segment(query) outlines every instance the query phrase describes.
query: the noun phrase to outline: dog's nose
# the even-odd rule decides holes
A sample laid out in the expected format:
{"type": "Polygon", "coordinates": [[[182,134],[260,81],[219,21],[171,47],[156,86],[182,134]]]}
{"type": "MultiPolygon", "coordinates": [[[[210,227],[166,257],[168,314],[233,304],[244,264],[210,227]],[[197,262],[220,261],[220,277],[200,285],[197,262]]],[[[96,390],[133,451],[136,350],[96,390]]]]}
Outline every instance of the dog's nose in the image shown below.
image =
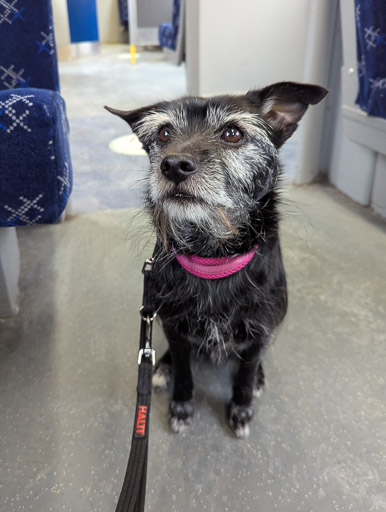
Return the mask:
{"type": "Polygon", "coordinates": [[[186,155],[169,155],[162,160],[160,167],[163,174],[167,179],[175,183],[176,185],[185,180],[189,176],[197,171],[196,165],[193,159],[186,155]]]}

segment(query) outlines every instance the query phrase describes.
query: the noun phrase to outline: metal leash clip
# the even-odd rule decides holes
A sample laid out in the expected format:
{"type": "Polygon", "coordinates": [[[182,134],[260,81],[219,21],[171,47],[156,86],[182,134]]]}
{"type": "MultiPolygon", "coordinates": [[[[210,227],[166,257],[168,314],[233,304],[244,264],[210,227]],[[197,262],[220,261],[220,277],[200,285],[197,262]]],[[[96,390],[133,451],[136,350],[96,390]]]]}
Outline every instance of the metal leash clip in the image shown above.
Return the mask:
{"type": "Polygon", "coordinates": [[[153,264],[154,263],[154,257],[146,259],[143,265],[142,270],[143,275],[147,269],[145,268],[149,265],[150,266],[150,270],[152,270],[153,264]]]}
{"type": "Polygon", "coordinates": [[[149,357],[151,356],[152,358],[152,364],[154,367],[155,363],[155,350],[150,348],[149,346],[146,346],[145,349],[141,349],[139,350],[138,359],[138,364],[139,366],[142,362],[142,356],[149,357]]]}
{"type": "Polygon", "coordinates": [[[153,316],[148,315],[144,316],[142,313],[144,306],[141,306],[140,313],[142,320],[146,322],[145,344],[145,348],[139,350],[138,359],[138,364],[141,364],[142,360],[142,356],[151,357],[153,366],[155,365],[155,350],[151,348],[152,330],[152,324],[158,313],[154,313],[153,316]]]}

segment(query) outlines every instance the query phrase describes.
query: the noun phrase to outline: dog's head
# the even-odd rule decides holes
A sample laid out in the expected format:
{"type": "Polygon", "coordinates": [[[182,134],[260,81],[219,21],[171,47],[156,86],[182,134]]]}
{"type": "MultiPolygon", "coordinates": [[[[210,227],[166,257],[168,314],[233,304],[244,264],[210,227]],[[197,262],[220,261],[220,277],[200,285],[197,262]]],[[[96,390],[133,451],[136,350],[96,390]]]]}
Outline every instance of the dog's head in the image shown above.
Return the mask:
{"type": "Polygon", "coordinates": [[[262,226],[253,226],[263,207],[276,184],[280,172],[278,149],[293,133],[309,105],[317,104],[327,93],[326,89],[317,85],[282,82],[239,96],[221,96],[210,98],[186,97],[175,101],[159,103],[132,111],[121,111],[106,107],[111,112],[127,121],[149,155],[150,169],[148,192],[148,205],[154,219],[159,236],[166,248],[172,245],[184,251],[206,254],[233,252],[235,245],[241,247],[247,235],[252,244],[251,232],[261,232],[262,226]]]}

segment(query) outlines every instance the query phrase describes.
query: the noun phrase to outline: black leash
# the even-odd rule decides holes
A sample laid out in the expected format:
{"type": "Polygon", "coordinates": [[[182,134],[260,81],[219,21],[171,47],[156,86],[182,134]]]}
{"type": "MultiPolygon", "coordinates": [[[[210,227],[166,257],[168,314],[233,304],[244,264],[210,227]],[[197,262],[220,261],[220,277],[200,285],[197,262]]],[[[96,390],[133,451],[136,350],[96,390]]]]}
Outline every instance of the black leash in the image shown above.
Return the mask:
{"type": "Polygon", "coordinates": [[[145,261],[142,270],[144,277],[143,302],[140,310],[141,318],[140,340],[139,344],[137,397],[136,412],[133,430],[130,454],[126,472],[122,488],[115,512],[143,512],[145,504],[149,432],[149,419],[151,399],[153,366],[155,362],[155,352],[152,348],[152,326],[156,313],[155,301],[152,284],[154,272],[153,268],[154,258],[154,252],[153,257],[145,261]]]}

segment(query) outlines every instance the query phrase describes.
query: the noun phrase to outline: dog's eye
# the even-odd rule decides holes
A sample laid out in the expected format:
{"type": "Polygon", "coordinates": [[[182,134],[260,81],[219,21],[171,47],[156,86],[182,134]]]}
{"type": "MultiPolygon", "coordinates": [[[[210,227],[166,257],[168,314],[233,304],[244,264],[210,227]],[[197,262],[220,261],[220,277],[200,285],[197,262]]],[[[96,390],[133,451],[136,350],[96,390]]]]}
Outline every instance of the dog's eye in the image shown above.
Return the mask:
{"type": "Polygon", "coordinates": [[[232,143],[236,143],[242,140],[243,136],[242,132],[236,127],[230,126],[232,127],[228,127],[223,131],[222,135],[222,139],[228,142],[232,143]]]}
{"type": "Polygon", "coordinates": [[[171,133],[169,128],[168,127],[165,127],[161,128],[158,135],[160,140],[165,143],[169,141],[170,135],[171,133]]]}

